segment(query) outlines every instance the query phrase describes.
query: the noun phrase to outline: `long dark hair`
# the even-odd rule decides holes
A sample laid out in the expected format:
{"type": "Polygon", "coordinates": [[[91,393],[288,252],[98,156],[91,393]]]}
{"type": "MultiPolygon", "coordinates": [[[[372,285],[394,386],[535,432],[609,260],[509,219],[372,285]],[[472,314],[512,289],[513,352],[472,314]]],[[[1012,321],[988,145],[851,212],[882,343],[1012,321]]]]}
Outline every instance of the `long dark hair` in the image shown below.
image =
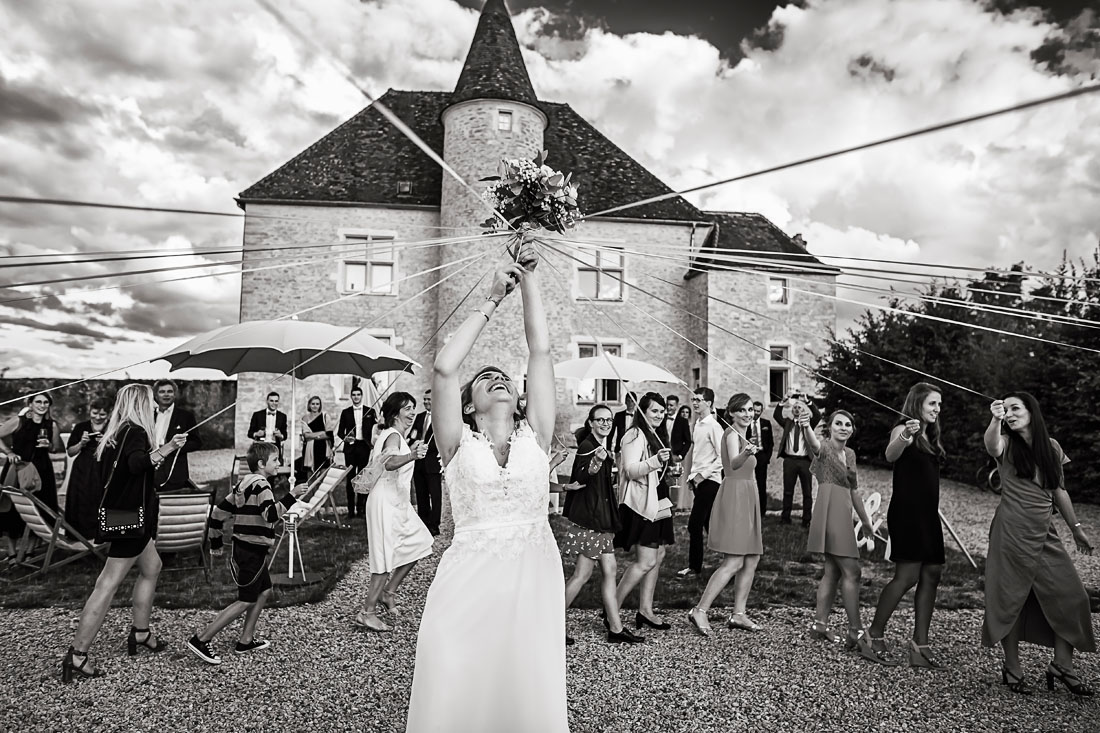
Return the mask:
{"type": "Polygon", "coordinates": [[[666,422],[664,421],[655,429],[648,423],[645,414],[655,402],[665,409],[666,405],[664,398],[660,394],[653,392],[647,392],[641,398],[633,417],[633,421],[630,427],[639,429],[647,442],[650,452],[654,454],[669,445],[669,437],[667,433],[666,422]]]}
{"type": "Polygon", "coordinates": [[[905,417],[899,419],[895,426],[902,425],[909,419],[916,419],[924,423],[924,430],[915,435],[915,445],[922,451],[943,458],[947,455],[941,443],[941,431],[938,416],[936,421],[931,423],[925,423],[921,417],[923,403],[930,394],[942,394],[942,390],[937,386],[924,382],[918,382],[911,387],[904,401],[901,411],[905,417]]]}
{"type": "Polygon", "coordinates": [[[598,403],[591,407],[583,425],[574,432],[575,439],[578,446],[587,439],[594,435],[590,425],[598,410],[605,410],[613,415],[614,414],[610,407],[604,403],[598,403]]]}
{"type": "Polygon", "coordinates": [[[1031,445],[1019,433],[1008,428],[1007,424],[1002,424],[1002,433],[1007,436],[1006,457],[1011,462],[1019,476],[1030,479],[1038,472],[1041,484],[1045,490],[1052,491],[1064,484],[1064,475],[1060,457],[1055,448],[1046,426],[1038,401],[1029,393],[1020,391],[1008,394],[1005,399],[1014,397],[1021,401],[1030,414],[1031,445]]]}
{"type": "MultiPolygon", "coordinates": [[[[487,365],[480,368],[474,376],[461,387],[460,398],[462,417],[463,422],[474,432],[479,432],[474,415],[466,412],[466,407],[472,403],[472,388],[475,381],[485,373],[498,373],[508,377],[507,373],[501,368],[491,365],[487,365]]],[[[513,418],[517,424],[525,418],[525,413],[521,401],[517,398],[516,410],[513,418]]]]}

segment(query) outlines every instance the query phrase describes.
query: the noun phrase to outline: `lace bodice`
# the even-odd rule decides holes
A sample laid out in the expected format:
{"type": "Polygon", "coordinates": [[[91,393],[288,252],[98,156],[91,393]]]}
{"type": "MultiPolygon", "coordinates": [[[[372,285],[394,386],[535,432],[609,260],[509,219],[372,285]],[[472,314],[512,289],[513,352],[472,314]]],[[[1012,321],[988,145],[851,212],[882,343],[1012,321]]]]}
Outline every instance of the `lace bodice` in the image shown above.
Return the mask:
{"type": "Polygon", "coordinates": [[[556,552],[548,521],[549,470],[548,457],[538,443],[534,432],[525,421],[512,433],[509,457],[505,467],[498,466],[490,440],[465,426],[459,447],[444,470],[444,481],[449,496],[455,527],[455,539],[448,554],[460,554],[465,551],[489,551],[503,555],[521,550],[534,541],[545,547],[548,538],[550,552],[556,552]]]}

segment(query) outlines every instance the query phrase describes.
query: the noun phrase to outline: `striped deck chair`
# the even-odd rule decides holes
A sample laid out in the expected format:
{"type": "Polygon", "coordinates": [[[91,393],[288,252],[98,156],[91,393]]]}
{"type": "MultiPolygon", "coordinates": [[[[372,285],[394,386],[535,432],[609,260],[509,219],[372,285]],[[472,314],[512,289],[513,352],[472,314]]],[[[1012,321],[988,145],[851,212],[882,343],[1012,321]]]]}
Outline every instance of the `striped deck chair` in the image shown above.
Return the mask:
{"type": "Polygon", "coordinates": [[[302,523],[316,515],[326,505],[331,507],[337,528],[343,527],[336,509],[335,501],[332,492],[346,477],[350,469],[341,465],[333,465],[312,478],[309,489],[302,499],[283,515],[285,529],[274,549],[269,566],[274,563],[275,558],[284,540],[288,538],[288,577],[294,579],[294,559],[297,554],[301,574],[305,577],[304,562],[297,536],[297,532],[302,523]]]}
{"type": "Polygon", "coordinates": [[[202,568],[206,582],[210,581],[210,561],[207,551],[207,536],[206,527],[214,496],[212,492],[194,492],[190,493],[166,493],[159,497],[160,504],[157,533],[155,544],[159,554],[198,551],[201,565],[186,566],[181,568],[164,568],[168,570],[202,568]]]}
{"type": "Polygon", "coordinates": [[[21,564],[34,568],[34,571],[20,580],[43,573],[53,568],[60,567],[89,556],[105,557],[107,544],[96,544],[84,537],[65,520],[64,516],[47,506],[32,494],[19,488],[5,486],[0,489],[11,501],[26,526],[24,534],[24,546],[33,534],[45,543],[45,548],[21,560],[21,564]],[[58,550],[70,553],[69,557],[55,562],[55,554],[58,550]]]}

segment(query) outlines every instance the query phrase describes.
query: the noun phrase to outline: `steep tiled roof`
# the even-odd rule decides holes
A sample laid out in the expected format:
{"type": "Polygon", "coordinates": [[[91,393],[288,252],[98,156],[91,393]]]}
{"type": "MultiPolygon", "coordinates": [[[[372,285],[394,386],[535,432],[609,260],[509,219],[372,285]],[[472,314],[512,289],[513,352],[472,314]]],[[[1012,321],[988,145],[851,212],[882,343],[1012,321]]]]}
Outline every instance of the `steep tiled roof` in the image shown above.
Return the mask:
{"type": "MultiPolygon", "coordinates": [[[[366,108],[291,160],[240,194],[242,202],[269,200],[363,203],[386,205],[414,204],[440,206],[442,172],[437,165],[372,107],[366,108]],[[398,193],[398,182],[411,182],[411,194],[398,193]]],[[[581,210],[594,212],[669,192],[670,188],[592,126],[565,103],[535,103],[549,118],[545,138],[549,165],[560,170],[573,172],[573,181],[579,186],[581,210]]],[[[414,92],[389,90],[380,99],[437,153],[443,153],[443,129],[439,114],[453,101],[446,92],[414,92]]],[[[618,212],[616,216],[627,218],[703,221],[709,218],[685,200],[679,197],[618,212]]]]}
{"type": "Polygon", "coordinates": [[[531,83],[509,13],[503,0],[486,0],[471,45],[450,102],[455,103],[475,99],[507,99],[532,104],[536,104],[536,96],[531,83]]]}
{"type": "Polygon", "coordinates": [[[794,265],[813,268],[833,274],[839,271],[825,264],[809,254],[806,248],[790,237],[762,214],[755,213],[707,211],[705,217],[716,224],[703,244],[703,255],[696,260],[697,266],[704,267],[713,266],[716,261],[705,256],[706,249],[737,250],[729,255],[770,261],[759,265],[746,263],[728,262],[733,267],[760,267],[782,269],[784,265],[771,263],[786,261],[794,265]]]}

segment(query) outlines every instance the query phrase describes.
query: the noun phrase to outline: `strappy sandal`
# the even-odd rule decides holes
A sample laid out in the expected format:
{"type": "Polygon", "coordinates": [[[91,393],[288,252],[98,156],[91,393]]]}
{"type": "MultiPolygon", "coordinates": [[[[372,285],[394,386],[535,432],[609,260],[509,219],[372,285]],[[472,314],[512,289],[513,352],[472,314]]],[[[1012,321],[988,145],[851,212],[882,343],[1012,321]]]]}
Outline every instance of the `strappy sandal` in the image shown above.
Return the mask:
{"type": "Polygon", "coordinates": [[[865,659],[884,666],[897,666],[897,663],[887,659],[874,650],[869,637],[864,629],[857,630],[855,636],[851,635],[853,630],[849,629],[846,644],[846,648],[850,651],[858,651],[859,655],[865,659]]]}
{"type": "Polygon", "coordinates": [[[933,659],[929,651],[930,645],[917,645],[914,641],[910,641],[909,662],[909,667],[918,667],[937,670],[944,670],[945,666],[933,659]]]}
{"type": "Polygon", "coordinates": [[[62,682],[67,684],[72,682],[75,675],[85,678],[95,678],[107,676],[101,669],[95,668],[89,671],[87,668],[90,661],[90,658],[87,652],[77,652],[73,646],[70,646],[63,661],[62,676],[62,682]],[[79,664],[75,663],[74,656],[83,656],[83,661],[79,664]]]}
{"type": "Polygon", "coordinates": [[[1067,670],[1056,663],[1053,660],[1048,667],[1046,673],[1047,688],[1052,692],[1055,688],[1054,681],[1059,680],[1072,694],[1083,697],[1091,697],[1094,693],[1093,689],[1085,683],[1071,670],[1067,670]]]}
{"type": "Polygon", "coordinates": [[[1002,665],[1002,684],[1006,686],[1012,692],[1024,695],[1030,695],[1034,692],[1025,683],[1021,674],[1016,674],[1010,671],[1007,666],[1002,665]]]}
{"type": "Polygon", "coordinates": [[[709,636],[711,629],[706,613],[698,610],[697,608],[692,608],[688,614],[689,621],[697,632],[698,633],[703,636],[709,636]],[[702,623],[696,617],[697,612],[698,613],[702,614],[702,623]]]}
{"type": "Polygon", "coordinates": [[[816,620],[809,626],[809,636],[814,639],[825,641],[831,643],[839,643],[840,637],[833,632],[826,623],[816,620]]]}
{"type": "Polygon", "coordinates": [[[153,636],[148,628],[140,629],[132,626],[127,639],[127,651],[129,656],[136,656],[138,652],[138,646],[143,647],[153,653],[159,653],[163,651],[167,648],[167,643],[160,639],[153,636]],[[136,638],[138,634],[146,634],[145,639],[140,641],[136,638]],[[150,644],[150,640],[155,640],[155,644],[150,644]]]}
{"type": "Polygon", "coordinates": [[[761,631],[763,627],[750,620],[746,613],[735,613],[730,616],[727,622],[727,626],[732,629],[736,629],[755,632],[761,631]]]}

